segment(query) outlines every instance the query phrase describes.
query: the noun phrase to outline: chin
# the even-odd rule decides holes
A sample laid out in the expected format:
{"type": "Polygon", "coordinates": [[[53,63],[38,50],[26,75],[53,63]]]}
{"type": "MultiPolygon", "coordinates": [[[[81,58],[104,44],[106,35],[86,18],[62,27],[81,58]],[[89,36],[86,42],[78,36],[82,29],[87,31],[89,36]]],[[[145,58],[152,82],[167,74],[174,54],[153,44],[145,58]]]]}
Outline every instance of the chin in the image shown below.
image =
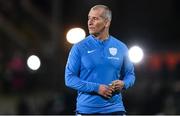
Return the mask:
{"type": "Polygon", "coordinates": [[[94,34],[94,33],[89,31],[89,34],[94,34]]]}
{"type": "Polygon", "coordinates": [[[89,31],[90,34],[95,34],[95,32],[93,31],[89,31]]]}

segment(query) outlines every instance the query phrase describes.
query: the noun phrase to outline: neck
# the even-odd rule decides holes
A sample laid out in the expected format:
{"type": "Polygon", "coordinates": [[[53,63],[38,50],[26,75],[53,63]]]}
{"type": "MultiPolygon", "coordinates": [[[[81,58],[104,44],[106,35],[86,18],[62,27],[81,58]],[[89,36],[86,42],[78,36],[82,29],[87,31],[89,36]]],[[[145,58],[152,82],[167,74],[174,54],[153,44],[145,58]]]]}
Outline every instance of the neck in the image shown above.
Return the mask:
{"type": "Polygon", "coordinates": [[[107,39],[108,39],[109,35],[109,32],[105,32],[107,33],[102,33],[95,35],[94,36],[98,39],[103,41],[107,39]]]}

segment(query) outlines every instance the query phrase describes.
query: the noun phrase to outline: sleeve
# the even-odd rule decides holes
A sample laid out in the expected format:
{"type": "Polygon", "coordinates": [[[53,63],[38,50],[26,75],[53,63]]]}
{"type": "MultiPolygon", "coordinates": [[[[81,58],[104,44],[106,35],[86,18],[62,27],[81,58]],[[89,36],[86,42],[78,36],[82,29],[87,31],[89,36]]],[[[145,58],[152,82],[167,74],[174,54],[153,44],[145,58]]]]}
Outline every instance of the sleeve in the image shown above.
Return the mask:
{"type": "Polygon", "coordinates": [[[79,50],[77,46],[75,45],[74,45],[71,50],[68,57],[67,63],[65,69],[65,82],[66,86],[74,89],[79,91],[86,92],[98,92],[99,86],[99,84],[97,83],[95,83],[84,81],[79,78],[81,63],[81,55],[79,50]]]}
{"type": "Polygon", "coordinates": [[[121,74],[123,77],[123,79],[122,79],[124,82],[124,89],[128,89],[130,87],[134,85],[135,79],[134,67],[132,62],[130,61],[128,53],[128,49],[129,48],[125,47],[125,53],[123,61],[123,65],[121,70],[121,74]]]}

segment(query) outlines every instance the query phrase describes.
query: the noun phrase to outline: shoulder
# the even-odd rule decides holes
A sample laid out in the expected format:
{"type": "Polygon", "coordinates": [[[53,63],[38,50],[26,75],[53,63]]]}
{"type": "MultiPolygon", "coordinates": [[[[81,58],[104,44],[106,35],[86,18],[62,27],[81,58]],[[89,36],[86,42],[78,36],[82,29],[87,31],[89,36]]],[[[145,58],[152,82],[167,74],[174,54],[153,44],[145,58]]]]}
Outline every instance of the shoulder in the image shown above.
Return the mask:
{"type": "Polygon", "coordinates": [[[112,43],[118,46],[123,49],[128,49],[126,44],[119,39],[118,39],[113,36],[109,36],[111,37],[111,41],[114,42],[112,43]]]}
{"type": "Polygon", "coordinates": [[[86,44],[89,43],[89,42],[91,38],[90,34],[89,36],[88,36],[79,42],[73,45],[73,46],[80,47],[81,47],[86,44]]]}
{"type": "Polygon", "coordinates": [[[71,49],[74,51],[79,51],[79,52],[86,48],[88,44],[89,44],[91,40],[91,36],[88,36],[79,42],[73,45],[71,49]]]}

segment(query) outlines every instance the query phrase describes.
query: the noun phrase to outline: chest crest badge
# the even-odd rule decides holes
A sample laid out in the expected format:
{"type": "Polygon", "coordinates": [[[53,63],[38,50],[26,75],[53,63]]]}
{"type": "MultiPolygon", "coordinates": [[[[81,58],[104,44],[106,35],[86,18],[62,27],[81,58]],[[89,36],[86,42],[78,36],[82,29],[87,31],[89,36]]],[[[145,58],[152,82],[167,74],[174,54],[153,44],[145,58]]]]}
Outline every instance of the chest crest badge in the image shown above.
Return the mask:
{"type": "Polygon", "coordinates": [[[110,49],[109,47],[109,51],[112,56],[115,56],[117,53],[117,48],[111,47],[110,49]]]}

